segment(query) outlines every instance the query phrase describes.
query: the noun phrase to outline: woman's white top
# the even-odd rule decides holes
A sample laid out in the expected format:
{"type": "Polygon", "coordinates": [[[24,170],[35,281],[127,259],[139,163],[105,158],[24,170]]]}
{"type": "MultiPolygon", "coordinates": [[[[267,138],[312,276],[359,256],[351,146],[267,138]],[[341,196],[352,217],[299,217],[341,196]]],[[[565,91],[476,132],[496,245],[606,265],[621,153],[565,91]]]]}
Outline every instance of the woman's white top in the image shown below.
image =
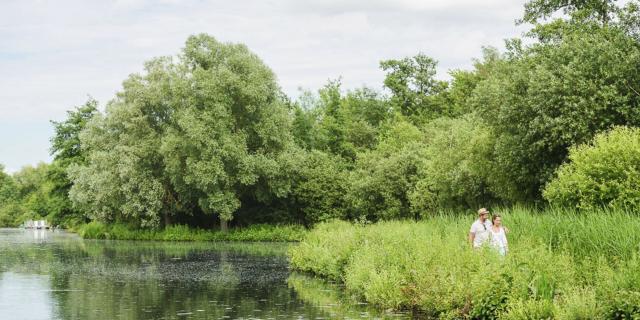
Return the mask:
{"type": "Polygon", "coordinates": [[[504,229],[505,228],[500,227],[496,232],[492,227],[490,230],[490,242],[491,246],[497,250],[502,255],[506,255],[507,247],[508,245],[506,235],[504,229]]]}

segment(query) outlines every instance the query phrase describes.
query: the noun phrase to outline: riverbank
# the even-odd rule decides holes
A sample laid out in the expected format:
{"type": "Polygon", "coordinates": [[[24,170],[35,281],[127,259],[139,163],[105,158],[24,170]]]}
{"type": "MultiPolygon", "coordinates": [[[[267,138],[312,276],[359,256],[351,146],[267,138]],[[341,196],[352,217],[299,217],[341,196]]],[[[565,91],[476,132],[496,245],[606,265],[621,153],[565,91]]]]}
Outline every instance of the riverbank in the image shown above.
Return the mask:
{"type": "Polygon", "coordinates": [[[343,282],[349,293],[385,309],[417,309],[432,317],[450,319],[627,319],[640,316],[640,260],[637,256],[640,239],[640,218],[620,212],[597,212],[584,214],[562,211],[549,211],[542,213],[518,208],[500,212],[509,229],[510,253],[505,259],[489,250],[478,252],[469,249],[466,239],[473,215],[435,217],[418,222],[386,222],[364,226],[341,222],[320,224],[289,252],[293,268],[343,282]]]}
{"type": "Polygon", "coordinates": [[[142,229],[134,229],[120,224],[110,225],[94,222],[76,227],[72,231],[87,239],[137,240],[178,241],[255,241],[278,242],[291,242],[300,241],[308,231],[303,226],[297,225],[264,225],[266,224],[255,225],[243,228],[233,228],[225,232],[191,228],[183,225],[175,225],[160,230],[142,229]]]}

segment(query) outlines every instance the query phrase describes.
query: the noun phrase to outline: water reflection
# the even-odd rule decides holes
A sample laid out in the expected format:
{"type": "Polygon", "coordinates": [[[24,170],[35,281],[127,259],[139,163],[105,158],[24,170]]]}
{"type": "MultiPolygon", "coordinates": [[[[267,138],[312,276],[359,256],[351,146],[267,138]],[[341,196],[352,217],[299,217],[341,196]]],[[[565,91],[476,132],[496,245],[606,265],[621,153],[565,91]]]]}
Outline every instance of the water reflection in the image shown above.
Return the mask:
{"type": "Polygon", "coordinates": [[[0,312],[2,318],[21,319],[53,319],[52,308],[54,302],[48,291],[49,282],[49,277],[41,275],[27,275],[8,272],[4,272],[0,277],[0,312]]]}
{"type": "Polygon", "coordinates": [[[0,229],[0,318],[25,319],[279,319],[362,318],[396,318],[398,314],[377,314],[363,306],[344,304],[340,289],[316,279],[290,273],[286,256],[287,244],[253,243],[177,243],[110,241],[85,241],[71,234],[49,231],[6,229],[0,229]]]}

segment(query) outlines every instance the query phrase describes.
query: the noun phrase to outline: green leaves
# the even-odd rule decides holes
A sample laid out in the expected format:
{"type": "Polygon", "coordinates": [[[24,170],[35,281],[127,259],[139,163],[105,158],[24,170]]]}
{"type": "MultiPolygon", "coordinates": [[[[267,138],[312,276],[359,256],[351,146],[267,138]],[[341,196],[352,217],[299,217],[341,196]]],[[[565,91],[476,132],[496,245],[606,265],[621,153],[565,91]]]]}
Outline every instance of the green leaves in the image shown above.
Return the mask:
{"type": "Polygon", "coordinates": [[[640,139],[640,130],[636,128],[618,127],[608,132],[597,135],[591,143],[577,146],[571,149],[569,156],[569,162],[558,169],[556,178],[547,184],[544,191],[544,196],[550,203],[560,206],[566,206],[589,210],[604,207],[632,210],[640,208],[640,139]]]}
{"type": "Polygon", "coordinates": [[[396,60],[387,60],[380,63],[382,70],[387,72],[384,82],[385,87],[391,90],[392,94],[391,101],[396,108],[405,116],[411,116],[417,119],[431,119],[441,116],[450,115],[450,106],[441,94],[447,89],[447,82],[441,81],[435,78],[437,61],[423,54],[419,54],[413,57],[396,60]]]}
{"type": "Polygon", "coordinates": [[[91,121],[80,137],[84,147],[88,150],[88,163],[75,165],[69,171],[74,183],[70,195],[78,207],[88,211],[92,218],[107,222],[114,221],[132,222],[144,226],[156,226],[170,224],[172,216],[192,215],[194,210],[229,221],[241,206],[242,197],[256,198],[259,189],[281,196],[289,190],[285,185],[270,183],[281,169],[275,160],[279,154],[292,145],[289,119],[274,76],[270,69],[243,45],[221,43],[209,36],[202,34],[189,38],[183,51],[176,61],[170,57],[154,59],[145,65],[145,74],[130,76],[116,99],[108,105],[105,115],[91,121]]]}
{"type": "Polygon", "coordinates": [[[495,157],[496,164],[501,170],[498,193],[503,198],[515,201],[527,201],[539,199],[541,187],[551,178],[555,169],[565,160],[570,146],[587,141],[597,133],[617,125],[640,125],[639,103],[640,96],[634,93],[627,84],[640,82],[639,74],[629,70],[638,70],[640,47],[620,31],[614,28],[591,30],[573,29],[566,31],[559,42],[534,44],[517,56],[499,64],[491,77],[479,84],[475,91],[473,100],[482,112],[483,118],[496,134],[495,157]]]}

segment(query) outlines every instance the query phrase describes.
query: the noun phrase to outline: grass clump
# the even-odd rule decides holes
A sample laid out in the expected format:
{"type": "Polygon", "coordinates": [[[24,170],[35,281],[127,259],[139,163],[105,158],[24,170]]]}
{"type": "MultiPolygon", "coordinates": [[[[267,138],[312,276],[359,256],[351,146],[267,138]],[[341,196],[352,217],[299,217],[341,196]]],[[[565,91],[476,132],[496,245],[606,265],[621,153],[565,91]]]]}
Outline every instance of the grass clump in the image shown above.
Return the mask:
{"type": "Polygon", "coordinates": [[[349,294],[386,309],[418,309],[433,318],[463,319],[627,319],[640,316],[640,259],[636,258],[638,252],[640,219],[624,212],[596,212],[580,215],[555,209],[541,214],[523,207],[502,211],[504,221],[509,228],[510,252],[505,258],[489,249],[479,251],[470,249],[466,239],[473,217],[443,216],[430,218],[419,222],[407,221],[393,221],[364,226],[338,222],[325,223],[313,230],[297,245],[291,248],[289,253],[294,269],[310,272],[343,282],[349,294]]]}
{"type": "Polygon", "coordinates": [[[88,239],[136,240],[180,241],[261,241],[286,242],[299,241],[307,231],[303,226],[293,225],[255,225],[244,228],[232,229],[225,233],[220,231],[205,230],[193,228],[183,225],[172,225],[160,230],[146,229],[137,229],[126,225],[120,224],[107,225],[99,222],[91,222],[76,228],[77,233],[82,237],[88,239]]]}

